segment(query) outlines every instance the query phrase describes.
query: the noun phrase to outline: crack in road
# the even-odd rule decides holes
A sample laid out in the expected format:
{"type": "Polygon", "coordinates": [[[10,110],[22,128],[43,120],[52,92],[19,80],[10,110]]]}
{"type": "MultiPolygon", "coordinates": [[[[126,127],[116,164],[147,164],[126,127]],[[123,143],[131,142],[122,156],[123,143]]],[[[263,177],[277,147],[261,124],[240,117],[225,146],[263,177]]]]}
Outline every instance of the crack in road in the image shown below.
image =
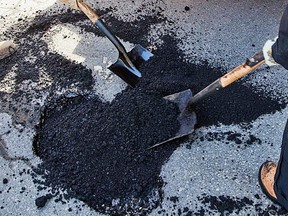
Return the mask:
{"type": "Polygon", "coordinates": [[[7,150],[7,146],[6,143],[2,137],[4,135],[9,133],[7,132],[1,135],[0,136],[0,154],[3,158],[4,159],[8,161],[19,161],[19,160],[24,162],[26,164],[31,167],[33,167],[29,159],[22,156],[11,157],[8,152],[7,150]]]}

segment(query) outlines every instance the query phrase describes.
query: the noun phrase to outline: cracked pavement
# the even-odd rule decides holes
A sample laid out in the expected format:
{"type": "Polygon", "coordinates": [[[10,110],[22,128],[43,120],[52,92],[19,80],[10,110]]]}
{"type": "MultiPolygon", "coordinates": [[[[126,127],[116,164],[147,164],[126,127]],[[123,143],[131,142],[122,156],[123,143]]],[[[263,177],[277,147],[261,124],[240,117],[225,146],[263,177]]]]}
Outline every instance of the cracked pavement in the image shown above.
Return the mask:
{"type": "MultiPolygon", "coordinates": [[[[149,215],[187,215],[195,213],[202,215],[244,215],[279,214],[277,209],[263,194],[258,183],[258,168],[267,159],[276,161],[279,157],[282,135],[288,114],[287,102],[288,88],[287,71],[281,67],[268,68],[264,66],[243,79],[243,85],[262,96],[278,101],[285,105],[282,110],[262,115],[250,124],[249,130],[241,124],[226,125],[216,122],[213,126],[197,128],[190,141],[182,143],[175,151],[163,167],[161,175],[165,183],[163,190],[163,200],[161,205],[149,215]],[[238,208],[221,212],[211,202],[213,197],[224,198],[234,205],[238,204],[238,208]],[[231,131],[238,134],[241,142],[246,143],[254,137],[254,145],[238,145],[229,136],[231,131]],[[204,201],[209,196],[211,201],[204,201]]],[[[162,45],[161,36],[172,33],[179,41],[178,47],[185,55],[186,61],[196,63],[204,60],[214,67],[220,67],[228,70],[238,65],[261,49],[265,41],[276,36],[281,16],[288,1],[263,1],[259,2],[249,1],[195,1],[159,1],[155,0],[149,1],[110,1],[89,2],[96,8],[104,11],[110,9],[103,17],[112,16],[125,22],[141,21],[141,17],[150,14],[153,9],[160,8],[166,20],[158,24],[151,24],[147,40],[155,50],[162,45]]],[[[37,58],[32,52],[23,57],[28,62],[35,65],[40,78],[36,80],[28,79],[17,81],[18,63],[7,74],[3,74],[0,67],[0,92],[3,96],[0,100],[0,215],[101,215],[75,198],[64,203],[58,201],[54,198],[48,202],[44,208],[38,209],[35,203],[35,199],[45,194],[45,191],[39,191],[33,181],[30,168],[42,162],[33,152],[33,138],[35,134],[35,126],[40,118],[40,110],[49,94],[48,90],[56,81],[46,73],[45,68],[37,68],[37,58]],[[13,98],[13,94],[16,90],[28,93],[31,97],[13,98]]],[[[81,63],[92,72],[92,76],[95,81],[90,89],[81,89],[77,83],[72,83],[66,87],[57,89],[56,95],[91,92],[105,101],[112,101],[116,94],[120,93],[128,86],[108,70],[106,66],[116,58],[112,45],[103,37],[96,37],[84,31],[78,26],[66,23],[53,25],[41,38],[33,38],[47,44],[50,52],[56,53],[69,60],[81,63]]],[[[40,10],[48,14],[56,10],[67,7],[58,4],[53,0],[46,1],[0,0],[0,24],[3,32],[18,23],[30,23],[40,10]]],[[[1,33],[0,40],[13,39],[13,35],[5,35],[1,33]]],[[[122,41],[127,49],[135,45],[128,41],[122,41]]],[[[79,25],[84,22],[89,21],[78,21],[79,25]]]]}

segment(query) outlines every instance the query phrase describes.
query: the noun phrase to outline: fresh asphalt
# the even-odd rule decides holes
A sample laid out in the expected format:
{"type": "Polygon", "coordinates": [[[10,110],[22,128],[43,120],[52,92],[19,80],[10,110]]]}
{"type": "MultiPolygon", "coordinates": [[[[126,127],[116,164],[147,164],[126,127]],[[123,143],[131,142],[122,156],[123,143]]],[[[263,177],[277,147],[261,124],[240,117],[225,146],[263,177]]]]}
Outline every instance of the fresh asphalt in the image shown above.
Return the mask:
{"type": "MultiPolygon", "coordinates": [[[[272,203],[263,195],[258,183],[258,168],[267,159],[277,161],[279,156],[282,135],[287,118],[288,110],[287,105],[285,109],[269,114],[264,114],[250,124],[249,130],[241,125],[230,125],[216,124],[212,126],[196,129],[192,142],[182,143],[163,167],[161,175],[165,182],[164,191],[164,198],[161,206],[154,210],[151,215],[162,215],[185,214],[190,211],[205,215],[220,215],[219,211],[212,206],[211,202],[204,203],[205,197],[222,197],[245,204],[231,212],[223,212],[227,215],[255,215],[267,213],[273,215],[277,209],[271,207],[272,203]],[[207,134],[227,133],[231,131],[241,134],[242,140],[247,140],[251,134],[261,140],[261,145],[257,143],[248,147],[239,146],[225,137],[211,140],[207,134]],[[254,203],[247,202],[245,198],[250,199],[254,203]],[[170,200],[171,196],[178,198],[170,200]]],[[[187,61],[194,62],[208,61],[212,66],[224,68],[228,70],[243,62],[261,49],[266,40],[274,38],[277,34],[281,15],[288,1],[237,1],[233,2],[225,0],[217,1],[178,1],[174,0],[166,1],[110,1],[101,1],[93,7],[103,10],[109,7],[113,8],[113,12],[103,16],[113,16],[117,19],[132,22],[142,16],[150,14],[154,8],[161,8],[163,16],[174,23],[171,25],[164,21],[162,25],[151,26],[151,32],[147,39],[156,49],[161,43],[160,35],[173,31],[179,40],[179,47],[185,54],[187,61]]],[[[79,215],[100,215],[77,200],[71,200],[64,204],[50,200],[43,209],[37,209],[34,199],[46,193],[38,191],[29,172],[30,166],[41,162],[33,153],[32,146],[34,131],[32,126],[23,126],[17,123],[23,116],[11,115],[7,105],[1,98],[0,103],[0,170],[0,215],[76,215],[77,210],[79,215]]],[[[56,26],[43,38],[49,45],[51,51],[59,53],[69,59],[81,62],[94,71],[94,76],[99,76],[97,72],[102,71],[102,77],[106,76],[108,72],[102,70],[103,64],[107,63],[103,57],[95,56],[86,59],[81,57],[92,52],[91,46],[87,46],[84,51],[74,51],[80,40],[84,44],[91,42],[92,38],[89,34],[82,35],[78,27],[67,25],[65,26],[56,26]],[[68,33],[75,34],[74,39],[65,43],[61,39],[68,33]],[[100,63],[95,66],[95,61],[100,63]]],[[[287,104],[288,86],[287,71],[280,66],[268,69],[264,66],[244,79],[243,85],[262,96],[287,104]]],[[[8,1],[0,0],[0,13],[5,19],[0,19],[0,24],[4,26],[3,31],[13,24],[19,22],[19,17],[26,17],[27,23],[32,19],[36,11],[56,7],[54,1],[8,1]]],[[[95,88],[95,93],[101,96],[105,101],[111,101],[116,93],[120,92],[126,87],[120,80],[114,77],[108,84],[103,81],[96,84],[102,88],[95,88]],[[112,83],[113,89],[108,88],[112,83]]],[[[0,91],[6,93],[13,92],[13,70],[0,81],[0,91]]],[[[110,56],[109,48],[103,40],[103,56],[110,56]]],[[[43,104],[47,92],[43,91],[38,103],[43,104]]],[[[0,34],[0,40],[13,39],[13,35],[7,36],[0,34]]],[[[33,91],[24,83],[20,83],[25,91],[33,91]]],[[[124,45],[132,46],[128,41],[124,45]]]]}

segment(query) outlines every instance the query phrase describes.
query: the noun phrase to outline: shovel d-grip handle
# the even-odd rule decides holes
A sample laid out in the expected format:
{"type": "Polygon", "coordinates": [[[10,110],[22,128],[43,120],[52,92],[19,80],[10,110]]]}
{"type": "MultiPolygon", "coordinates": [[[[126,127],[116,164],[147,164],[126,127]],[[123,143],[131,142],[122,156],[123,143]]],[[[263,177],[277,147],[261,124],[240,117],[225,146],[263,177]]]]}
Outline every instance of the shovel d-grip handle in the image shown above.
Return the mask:
{"type": "Polygon", "coordinates": [[[220,89],[224,88],[238,80],[254,70],[260,66],[265,62],[265,58],[264,57],[263,52],[259,52],[252,57],[246,60],[246,62],[236,67],[232,70],[221,77],[202,90],[194,96],[191,99],[188,104],[187,108],[191,108],[196,103],[215,92],[219,91],[220,89]]]}

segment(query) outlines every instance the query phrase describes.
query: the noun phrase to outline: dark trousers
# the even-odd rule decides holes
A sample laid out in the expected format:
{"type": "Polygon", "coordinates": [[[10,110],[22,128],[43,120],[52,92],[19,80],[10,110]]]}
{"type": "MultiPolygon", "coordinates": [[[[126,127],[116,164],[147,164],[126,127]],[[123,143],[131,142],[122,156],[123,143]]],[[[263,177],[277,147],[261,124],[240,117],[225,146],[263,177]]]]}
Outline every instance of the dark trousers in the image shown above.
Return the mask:
{"type": "Polygon", "coordinates": [[[279,30],[278,39],[274,45],[272,47],[272,55],[276,62],[280,64],[285,68],[288,70],[288,60],[287,62],[288,56],[288,4],[281,19],[279,30]]]}
{"type": "Polygon", "coordinates": [[[288,211],[288,120],[284,131],[282,144],[281,148],[281,152],[280,159],[279,159],[276,173],[275,178],[274,190],[276,194],[277,198],[277,199],[282,206],[288,211]]]}

